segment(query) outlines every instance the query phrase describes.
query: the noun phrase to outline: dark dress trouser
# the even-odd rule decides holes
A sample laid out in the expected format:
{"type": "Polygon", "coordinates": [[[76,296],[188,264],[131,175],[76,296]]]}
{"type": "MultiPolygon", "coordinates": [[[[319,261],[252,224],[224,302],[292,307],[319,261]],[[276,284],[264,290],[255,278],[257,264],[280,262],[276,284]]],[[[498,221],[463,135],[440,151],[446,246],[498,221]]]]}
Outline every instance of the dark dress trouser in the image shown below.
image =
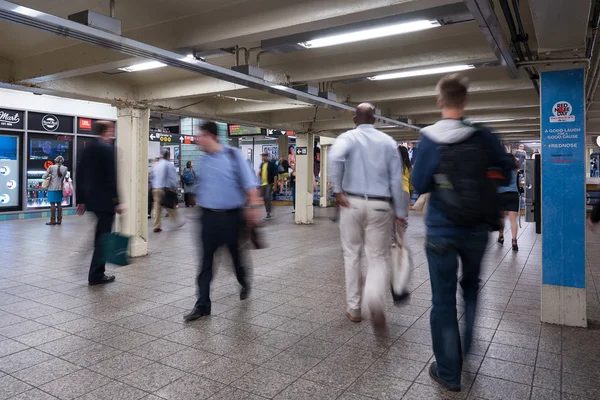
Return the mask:
{"type": "Polygon", "coordinates": [[[213,275],[213,262],[215,252],[223,245],[227,246],[232,258],[237,280],[242,287],[248,288],[246,269],[243,264],[242,253],[240,246],[240,237],[244,224],[243,210],[241,209],[220,212],[203,209],[201,220],[201,248],[203,248],[201,269],[197,278],[198,292],[198,299],[196,303],[196,307],[204,310],[210,312],[211,307],[210,294],[210,285],[213,275]]]}
{"type": "Polygon", "coordinates": [[[97,218],[97,222],[94,241],[94,251],[91,263],[88,280],[90,282],[96,282],[102,279],[105,274],[105,261],[104,256],[103,241],[102,239],[105,234],[111,233],[116,213],[112,212],[94,211],[97,218]]]}

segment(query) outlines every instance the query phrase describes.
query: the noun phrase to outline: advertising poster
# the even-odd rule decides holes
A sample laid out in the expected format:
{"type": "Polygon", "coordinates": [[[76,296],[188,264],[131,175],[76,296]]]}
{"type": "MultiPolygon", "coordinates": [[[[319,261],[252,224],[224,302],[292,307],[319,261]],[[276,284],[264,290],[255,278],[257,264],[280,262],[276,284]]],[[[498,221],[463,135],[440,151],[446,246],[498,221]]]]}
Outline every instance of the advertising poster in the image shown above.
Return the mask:
{"type": "Polygon", "coordinates": [[[263,153],[267,153],[268,155],[268,159],[277,161],[279,157],[278,158],[278,153],[279,149],[277,145],[263,145],[263,153]]]}
{"type": "Polygon", "coordinates": [[[586,171],[585,158],[585,134],[584,69],[572,69],[570,70],[542,72],[541,78],[542,188],[542,206],[543,284],[579,288],[585,288],[585,177],[586,171]]]}
{"type": "Polygon", "coordinates": [[[0,135],[0,210],[11,208],[15,208],[19,206],[19,178],[20,174],[19,161],[19,156],[20,152],[19,145],[19,137],[16,135],[0,135]]]}

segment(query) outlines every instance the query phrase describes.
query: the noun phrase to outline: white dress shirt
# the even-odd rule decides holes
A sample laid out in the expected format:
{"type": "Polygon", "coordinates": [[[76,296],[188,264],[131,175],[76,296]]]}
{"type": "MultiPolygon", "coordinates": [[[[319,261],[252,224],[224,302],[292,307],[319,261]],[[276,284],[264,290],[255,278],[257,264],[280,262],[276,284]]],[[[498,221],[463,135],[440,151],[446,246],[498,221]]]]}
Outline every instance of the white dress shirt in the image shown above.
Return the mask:
{"type": "Polygon", "coordinates": [[[153,166],[151,177],[152,188],[155,189],[171,188],[171,189],[179,187],[178,180],[178,176],[174,166],[172,163],[162,158],[153,166]]]}
{"type": "Polygon", "coordinates": [[[334,193],[348,193],[376,197],[387,197],[393,199],[394,207],[396,216],[405,218],[408,214],[403,187],[403,167],[396,142],[388,135],[375,129],[373,125],[363,124],[339,136],[330,150],[329,157],[330,176],[334,186],[334,193]]]}

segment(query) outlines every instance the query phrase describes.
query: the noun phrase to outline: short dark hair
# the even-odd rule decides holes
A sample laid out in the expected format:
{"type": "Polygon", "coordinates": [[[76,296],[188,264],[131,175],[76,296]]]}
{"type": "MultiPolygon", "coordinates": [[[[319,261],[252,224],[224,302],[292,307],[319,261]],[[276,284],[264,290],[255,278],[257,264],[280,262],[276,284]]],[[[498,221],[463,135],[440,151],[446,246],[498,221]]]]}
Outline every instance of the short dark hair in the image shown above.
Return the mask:
{"type": "Polygon", "coordinates": [[[465,105],[467,97],[468,85],[468,79],[459,74],[451,74],[442,78],[437,85],[437,91],[440,99],[445,107],[454,108],[463,108],[465,105]]]}
{"type": "Polygon", "coordinates": [[[218,132],[217,124],[215,122],[211,121],[208,121],[204,123],[200,126],[201,131],[202,130],[204,130],[216,136],[217,136],[218,132]]]}
{"type": "Polygon", "coordinates": [[[101,136],[105,134],[108,130],[110,127],[114,126],[114,122],[108,121],[94,121],[92,127],[92,134],[97,136],[101,136]]]}

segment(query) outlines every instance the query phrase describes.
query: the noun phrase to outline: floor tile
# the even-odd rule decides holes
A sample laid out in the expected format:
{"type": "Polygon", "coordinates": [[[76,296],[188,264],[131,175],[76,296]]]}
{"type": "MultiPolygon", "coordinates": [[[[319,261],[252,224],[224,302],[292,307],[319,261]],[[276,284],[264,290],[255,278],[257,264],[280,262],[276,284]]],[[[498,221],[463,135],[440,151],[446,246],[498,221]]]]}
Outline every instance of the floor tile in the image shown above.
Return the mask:
{"type": "Polygon", "coordinates": [[[286,389],[274,398],[277,400],[311,400],[315,399],[330,400],[337,399],[342,392],[340,389],[321,385],[311,381],[300,379],[290,385],[286,389]]]}
{"type": "Polygon", "coordinates": [[[492,343],[489,347],[486,357],[533,366],[536,362],[537,351],[533,350],[529,350],[519,347],[495,343],[492,343]]]}
{"type": "Polygon", "coordinates": [[[300,377],[306,373],[323,360],[317,358],[283,351],[263,364],[263,367],[284,373],[291,376],[300,377]]]}
{"type": "Polygon", "coordinates": [[[381,400],[389,400],[401,398],[409,388],[412,382],[397,378],[371,373],[366,373],[359,378],[349,389],[350,392],[358,393],[381,400]]]}
{"type": "Polygon", "coordinates": [[[232,386],[255,394],[269,398],[273,398],[296,380],[294,377],[275,371],[264,368],[258,368],[253,370],[241,378],[233,382],[232,386]]]}
{"type": "Polygon", "coordinates": [[[119,382],[110,382],[110,383],[92,391],[81,397],[77,400],[138,400],[144,398],[147,394],[146,392],[124,384],[119,382]]]}
{"type": "Polygon", "coordinates": [[[56,400],[57,398],[46,393],[38,389],[32,389],[10,398],[12,400],[56,400]]]}
{"type": "Polygon", "coordinates": [[[327,386],[335,387],[344,390],[348,388],[365,370],[364,368],[357,368],[351,365],[345,364],[340,364],[332,360],[325,360],[313,368],[301,378],[308,380],[327,386]]]}
{"type": "Polygon", "coordinates": [[[108,378],[95,372],[83,369],[74,373],[53,381],[41,386],[40,389],[48,393],[61,399],[74,399],[92,391],[100,387],[107,385],[112,381],[108,378]]]}
{"type": "Polygon", "coordinates": [[[151,361],[133,354],[127,353],[125,352],[100,362],[89,367],[89,369],[114,379],[120,378],[132,373],[151,364],[151,361]]]}
{"type": "Polygon", "coordinates": [[[471,390],[471,394],[485,399],[496,400],[520,400],[529,398],[531,391],[531,386],[486,376],[478,375],[476,378],[471,390]]]}
{"type": "Polygon", "coordinates": [[[119,380],[124,383],[142,390],[149,392],[153,392],[186,375],[183,371],[178,370],[159,363],[152,363],[128,375],[121,377],[119,380]]]}
{"type": "Polygon", "coordinates": [[[38,387],[44,384],[75,372],[81,369],[81,367],[63,360],[57,359],[53,359],[16,372],[12,375],[15,377],[33,386],[38,387]]]}
{"type": "Polygon", "coordinates": [[[173,354],[162,359],[161,363],[190,373],[207,364],[214,360],[219,359],[218,355],[194,348],[187,348],[177,353],[173,354]]]}
{"type": "Polygon", "coordinates": [[[147,343],[137,347],[130,350],[130,353],[143,357],[147,359],[157,361],[169,356],[180,351],[185,349],[186,346],[173,342],[162,339],[159,339],[152,342],[147,343]]]}
{"type": "Polygon", "coordinates": [[[4,400],[20,394],[27,391],[33,387],[11,376],[6,375],[0,378],[0,399],[4,400]]]}
{"type": "Polygon", "coordinates": [[[188,375],[169,384],[156,392],[157,395],[168,400],[192,400],[197,399],[199,400],[206,399],[223,389],[225,385],[209,379],[192,375],[188,375]]]}
{"type": "Polygon", "coordinates": [[[255,368],[252,364],[245,363],[240,361],[224,357],[221,357],[208,363],[200,366],[194,371],[194,374],[205,377],[226,384],[230,384],[243,376],[255,368]]]}
{"type": "Polygon", "coordinates": [[[44,362],[53,359],[54,357],[48,354],[35,349],[28,349],[23,351],[19,352],[0,358],[0,371],[10,374],[18,371],[44,362]]]}

